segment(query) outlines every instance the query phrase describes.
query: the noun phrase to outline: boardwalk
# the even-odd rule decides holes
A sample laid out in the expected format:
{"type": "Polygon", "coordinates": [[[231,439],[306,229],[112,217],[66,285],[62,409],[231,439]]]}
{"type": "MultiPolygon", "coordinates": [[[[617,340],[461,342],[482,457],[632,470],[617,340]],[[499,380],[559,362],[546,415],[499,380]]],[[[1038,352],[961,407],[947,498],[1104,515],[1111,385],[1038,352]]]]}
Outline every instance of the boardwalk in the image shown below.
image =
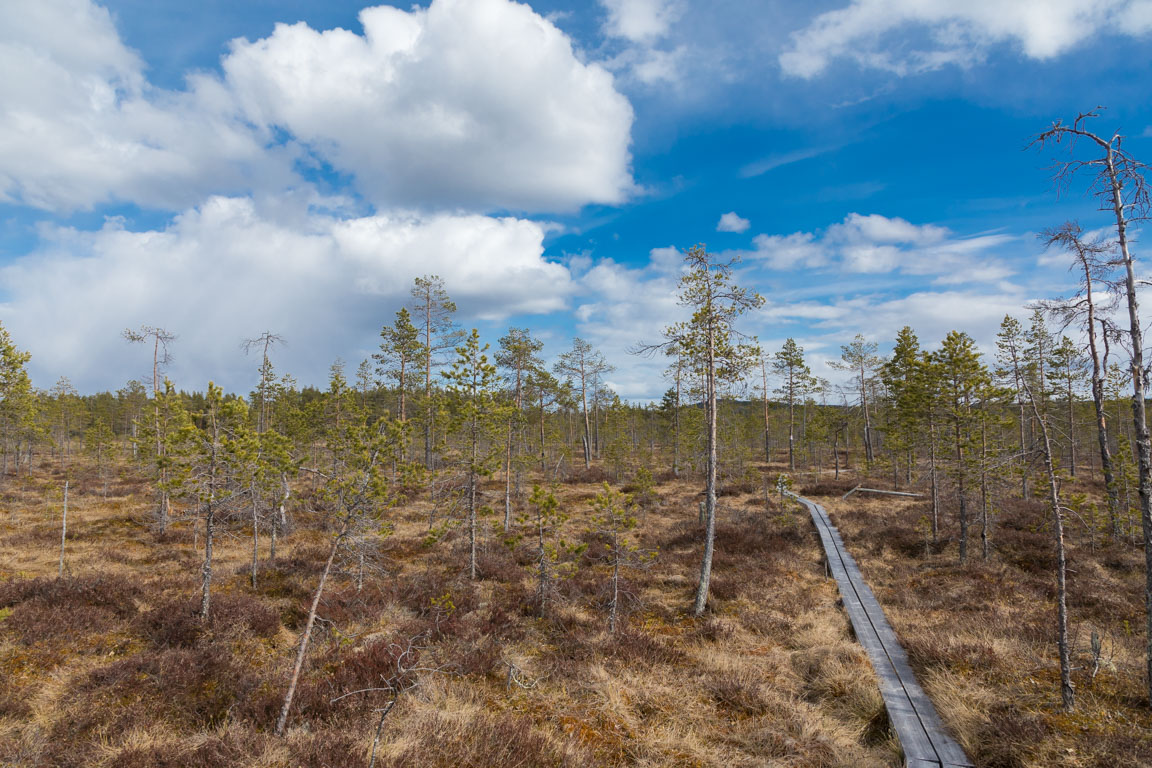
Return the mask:
{"type": "Polygon", "coordinates": [[[891,724],[900,741],[908,768],[949,768],[972,765],[960,746],[948,735],[932,703],[914,677],[905,653],[871,590],[865,582],[855,561],[847,551],[838,531],[831,523],[823,507],[807,499],[790,494],[807,507],[822,541],[830,571],[836,580],[857,639],[865,648],[875,671],[891,724]]]}

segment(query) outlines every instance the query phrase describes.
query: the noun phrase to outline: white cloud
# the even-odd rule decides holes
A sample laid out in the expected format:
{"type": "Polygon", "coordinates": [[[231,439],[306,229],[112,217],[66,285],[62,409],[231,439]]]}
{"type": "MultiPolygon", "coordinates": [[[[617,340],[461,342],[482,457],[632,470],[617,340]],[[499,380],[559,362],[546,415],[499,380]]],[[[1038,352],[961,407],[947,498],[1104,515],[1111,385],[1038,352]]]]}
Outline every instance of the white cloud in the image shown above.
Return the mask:
{"type": "Polygon", "coordinates": [[[748,230],[750,226],[750,220],[741,217],[734,212],[728,212],[721,215],[716,230],[719,232],[742,233],[748,230]]]}
{"type": "Polygon", "coordinates": [[[896,271],[916,275],[945,275],[938,283],[971,283],[1000,281],[1014,273],[1006,266],[995,262],[991,251],[1018,238],[1001,234],[986,234],[970,237],[957,237],[947,228],[932,224],[916,225],[902,218],[851,213],[841,222],[831,226],[821,233],[797,232],[786,236],[761,234],[755,237],[752,258],[763,261],[770,269],[820,268],[835,265],[849,273],[886,273],[896,271]]]}
{"type": "Polygon", "coordinates": [[[885,70],[901,75],[932,70],[951,65],[968,66],[983,59],[991,45],[1014,43],[1028,58],[1045,60],[1062,54],[1081,42],[1102,32],[1140,36],[1152,29],[1152,5],[1145,0],[1018,0],[1006,3],[999,0],[968,0],[962,4],[948,0],[853,0],[847,7],[820,14],[806,27],[793,34],[789,47],[778,56],[780,65],[786,74],[810,79],[822,73],[834,59],[842,57],[854,60],[859,66],[885,70]],[[908,27],[920,27],[928,34],[924,46],[890,46],[889,34],[908,27]]]}
{"type": "Polygon", "coordinates": [[[604,33],[610,36],[622,38],[635,42],[650,43],[667,35],[672,23],[679,18],[682,11],[679,3],[674,0],[600,0],[600,4],[605,8],[607,15],[604,26],[604,33]]]}
{"type": "Polygon", "coordinates": [[[179,93],[155,92],[144,79],[142,60],[121,42],[107,11],[85,0],[39,0],[34,3],[0,3],[0,70],[8,74],[0,80],[0,200],[59,210],[84,208],[113,199],[129,199],[147,207],[178,207],[195,203],[211,190],[241,191],[260,178],[262,184],[290,184],[291,151],[265,149],[266,137],[237,118],[230,95],[206,77],[192,77],[190,91],[179,93]]]}
{"type": "Polygon", "coordinates": [[[237,40],[223,63],[227,84],[237,95],[248,117],[259,124],[284,127],[340,170],[355,175],[358,184],[376,203],[490,210],[570,210],[589,202],[620,203],[632,192],[629,146],[633,113],[628,101],[615,90],[612,75],[599,65],[581,63],[564,33],[526,6],[506,0],[435,0],[428,8],[405,11],[385,6],[362,10],[363,36],[340,29],[317,32],[303,23],[277,26],[271,36],[254,42],[237,40]]]}
{"type": "Polygon", "coordinates": [[[0,2],[0,70],[11,75],[0,80],[0,199],[60,211],[123,199],[148,207],[179,211],[215,193],[242,194],[308,186],[293,170],[310,153],[348,175],[376,205],[471,210],[571,210],[587,203],[622,203],[634,189],[630,168],[631,104],[615,90],[613,76],[600,65],[583,63],[564,34],[525,5],[505,0],[434,0],[427,9],[365,8],[361,13],[362,35],[340,29],[319,32],[303,24],[279,25],[267,39],[235,41],[222,61],[223,75],[192,74],[184,91],[166,91],[149,85],[139,56],[123,44],[107,11],[89,0],[39,0],[34,3],[0,2]]]}
{"type": "Polygon", "coordinates": [[[786,236],[761,234],[756,236],[753,241],[755,247],[754,258],[763,260],[769,268],[776,270],[787,270],[797,267],[818,267],[826,265],[828,261],[825,250],[816,240],[814,233],[797,232],[786,236]]]}
{"type": "Polygon", "coordinates": [[[287,337],[281,368],[311,380],[339,354],[354,365],[377,343],[376,334],[405,300],[415,275],[440,274],[460,308],[461,322],[562,310],[574,287],[567,268],[542,259],[544,226],[530,221],[474,215],[380,215],[348,220],[299,211],[267,209],[247,198],[214,198],[180,215],[163,231],[129,232],[112,220],[99,232],[47,229],[42,249],[0,270],[0,280],[7,292],[0,317],[21,345],[35,352],[30,368],[40,384],[67,373],[83,389],[119,386],[125,371],[142,370],[137,354],[118,337],[123,328],[156,324],[178,334],[174,378],[183,386],[202,388],[209,373],[226,386],[243,390],[249,383],[252,364],[237,352],[240,339],[268,329],[287,337]]]}
{"type": "Polygon", "coordinates": [[[629,80],[648,86],[680,84],[682,64],[687,55],[687,46],[670,44],[668,40],[674,24],[679,21],[685,10],[684,4],[678,0],[598,0],[607,13],[601,30],[605,37],[623,44],[622,50],[603,62],[605,66],[629,80]]]}

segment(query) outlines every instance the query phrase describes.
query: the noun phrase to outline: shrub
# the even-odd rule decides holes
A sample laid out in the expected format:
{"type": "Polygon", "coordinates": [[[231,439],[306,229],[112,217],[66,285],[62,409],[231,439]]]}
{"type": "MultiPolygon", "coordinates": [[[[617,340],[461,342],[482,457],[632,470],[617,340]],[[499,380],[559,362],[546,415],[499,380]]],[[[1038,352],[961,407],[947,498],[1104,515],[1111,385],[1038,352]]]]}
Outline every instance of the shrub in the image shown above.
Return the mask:
{"type": "Polygon", "coordinates": [[[141,615],[138,621],[141,633],[159,647],[194,647],[206,633],[229,634],[239,631],[246,631],[258,637],[272,637],[281,627],[278,614],[259,600],[248,595],[219,593],[213,595],[208,622],[199,619],[199,598],[181,598],[168,601],[141,615]]]}

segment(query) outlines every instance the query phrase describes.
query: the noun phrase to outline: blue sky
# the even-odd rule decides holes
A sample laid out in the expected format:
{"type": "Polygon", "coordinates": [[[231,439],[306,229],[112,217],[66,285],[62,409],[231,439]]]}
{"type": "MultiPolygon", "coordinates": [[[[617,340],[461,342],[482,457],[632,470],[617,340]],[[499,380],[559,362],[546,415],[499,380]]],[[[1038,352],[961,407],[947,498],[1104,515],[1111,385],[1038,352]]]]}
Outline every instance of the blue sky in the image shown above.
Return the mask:
{"type": "Polygon", "coordinates": [[[768,304],[745,324],[772,351],[791,335],[807,349],[815,373],[832,378],[825,362],[858,332],[886,346],[901,326],[911,324],[929,346],[957,327],[989,349],[1000,318],[1033,300],[1068,292],[1072,281],[1062,260],[1043,253],[1035,233],[1076,217],[1088,230],[1108,224],[1079,185],[1058,194],[1048,176],[1054,153],[1026,149],[1029,139],[1056,119],[1105,104],[1097,129],[1123,132],[1137,158],[1152,159],[1152,3],[1147,0],[969,0],[830,0],[825,2],[656,0],[514,3],[503,0],[452,0],[370,7],[342,0],[210,0],[194,5],[158,0],[0,2],[0,321],[32,356],[33,381],[46,388],[63,374],[83,391],[117,387],[148,372],[147,354],[119,338],[124,327],[159,325],[177,334],[171,375],[180,387],[203,389],[209,377],[239,391],[251,387],[256,367],[239,342],[269,329],[288,338],[277,364],[304,383],[320,383],[337,356],[354,368],[373,348],[417,275],[440,273],[460,307],[458,319],[493,341],[510,325],[532,327],[554,357],[578,334],[600,347],[617,367],[610,382],[624,398],[647,399],[661,393],[660,362],[630,357],[626,349],[679,317],[675,293],[680,251],[696,243],[743,256],[739,279],[763,292],[768,304]]]}

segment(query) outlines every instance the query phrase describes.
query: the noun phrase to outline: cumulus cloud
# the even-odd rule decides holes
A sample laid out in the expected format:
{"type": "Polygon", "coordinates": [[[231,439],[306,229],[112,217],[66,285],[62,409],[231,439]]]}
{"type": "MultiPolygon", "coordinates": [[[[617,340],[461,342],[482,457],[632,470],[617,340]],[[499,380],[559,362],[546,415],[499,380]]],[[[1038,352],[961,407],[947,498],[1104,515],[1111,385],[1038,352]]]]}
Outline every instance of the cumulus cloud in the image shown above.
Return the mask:
{"type": "Polygon", "coordinates": [[[574,287],[567,268],[543,259],[544,226],[530,221],[474,215],[379,215],[350,219],[288,211],[266,210],[249,198],[216,197],[177,216],[170,226],[156,231],[131,232],[114,219],[95,233],[57,227],[44,231],[42,249],[1,269],[0,280],[9,294],[0,306],[0,318],[22,345],[34,351],[31,369],[40,383],[67,373],[81,388],[116,387],[138,356],[118,337],[123,328],[151,324],[177,333],[175,379],[183,386],[204,387],[195,377],[212,374],[225,385],[242,389],[250,382],[251,364],[237,349],[240,339],[269,329],[287,338],[282,368],[310,378],[341,354],[354,365],[377,343],[376,333],[407,298],[414,276],[440,273],[464,321],[561,310],[574,287]]]}
{"type": "Polygon", "coordinates": [[[755,249],[750,255],[772,269],[817,268],[835,265],[849,273],[886,273],[894,271],[916,275],[942,275],[944,282],[966,283],[999,281],[1013,274],[1006,266],[996,263],[992,252],[999,246],[1018,239],[1006,234],[986,234],[969,237],[958,237],[947,228],[932,224],[916,225],[902,218],[851,213],[843,221],[829,227],[821,233],[799,232],[788,235],[757,235],[753,241],[755,249]]]}
{"type": "Polygon", "coordinates": [[[992,45],[1013,44],[1028,58],[1043,60],[1063,54],[1081,42],[1103,32],[1126,35],[1142,35],[1152,30],[1152,5],[1145,0],[1018,0],[1008,3],[997,0],[969,0],[961,4],[947,0],[853,0],[847,7],[819,14],[809,25],[793,34],[789,45],[778,57],[784,73],[806,79],[822,74],[834,59],[842,57],[855,61],[859,66],[884,70],[900,75],[929,71],[950,65],[966,66],[982,60],[992,45]],[[923,45],[889,45],[891,33],[911,27],[920,29],[927,35],[923,45]]]}
{"type": "Polygon", "coordinates": [[[503,0],[436,0],[426,9],[367,8],[360,13],[363,35],[341,29],[317,31],[302,23],[277,26],[271,36],[254,42],[237,40],[223,63],[226,85],[235,93],[247,117],[258,124],[284,128],[341,171],[354,175],[360,188],[376,203],[492,210],[570,210],[589,202],[620,203],[632,190],[629,143],[633,114],[629,102],[615,90],[612,75],[599,65],[582,63],[565,34],[525,5],[503,0]]]}
{"type": "Polygon", "coordinates": [[[266,137],[238,118],[231,96],[209,78],[192,77],[188,92],[157,92],[145,81],[143,61],[122,43],[107,11],[85,0],[39,0],[34,3],[0,3],[0,70],[9,74],[0,80],[0,200],[54,210],[73,210],[112,200],[130,200],[146,207],[179,207],[195,203],[211,190],[235,191],[249,188],[255,179],[274,186],[290,184],[291,150],[266,148],[266,137]]]}
{"type": "Polygon", "coordinates": [[[575,209],[587,203],[623,203],[633,189],[630,167],[631,105],[615,88],[612,75],[600,65],[584,63],[564,34],[525,5],[505,0],[434,0],[427,9],[366,8],[359,14],[364,33],[281,25],[266,39],[234,41],[218,75],[192,74],[184,91],[166,91],[149,85],[139,56],[123,44],[107,11],[89,0],[39,0],[35,3],[0,3],[0,69],[21,75],[0,81],[0,200],[65,211],[120,199],[170,211],[184,209],[214,193],[245,194],[305,185],[293,169],[300,163],[322,161],[353,178],[360,191],[376,205],[479,211],[575,209]]]}
{"type": "Polygon", "coordinates": [[[717,232],[741,233],[748,230],[750,226],[750,220],[740,217],[736,212],[727,212],[721,216],[716,228],[717,232]]]}

